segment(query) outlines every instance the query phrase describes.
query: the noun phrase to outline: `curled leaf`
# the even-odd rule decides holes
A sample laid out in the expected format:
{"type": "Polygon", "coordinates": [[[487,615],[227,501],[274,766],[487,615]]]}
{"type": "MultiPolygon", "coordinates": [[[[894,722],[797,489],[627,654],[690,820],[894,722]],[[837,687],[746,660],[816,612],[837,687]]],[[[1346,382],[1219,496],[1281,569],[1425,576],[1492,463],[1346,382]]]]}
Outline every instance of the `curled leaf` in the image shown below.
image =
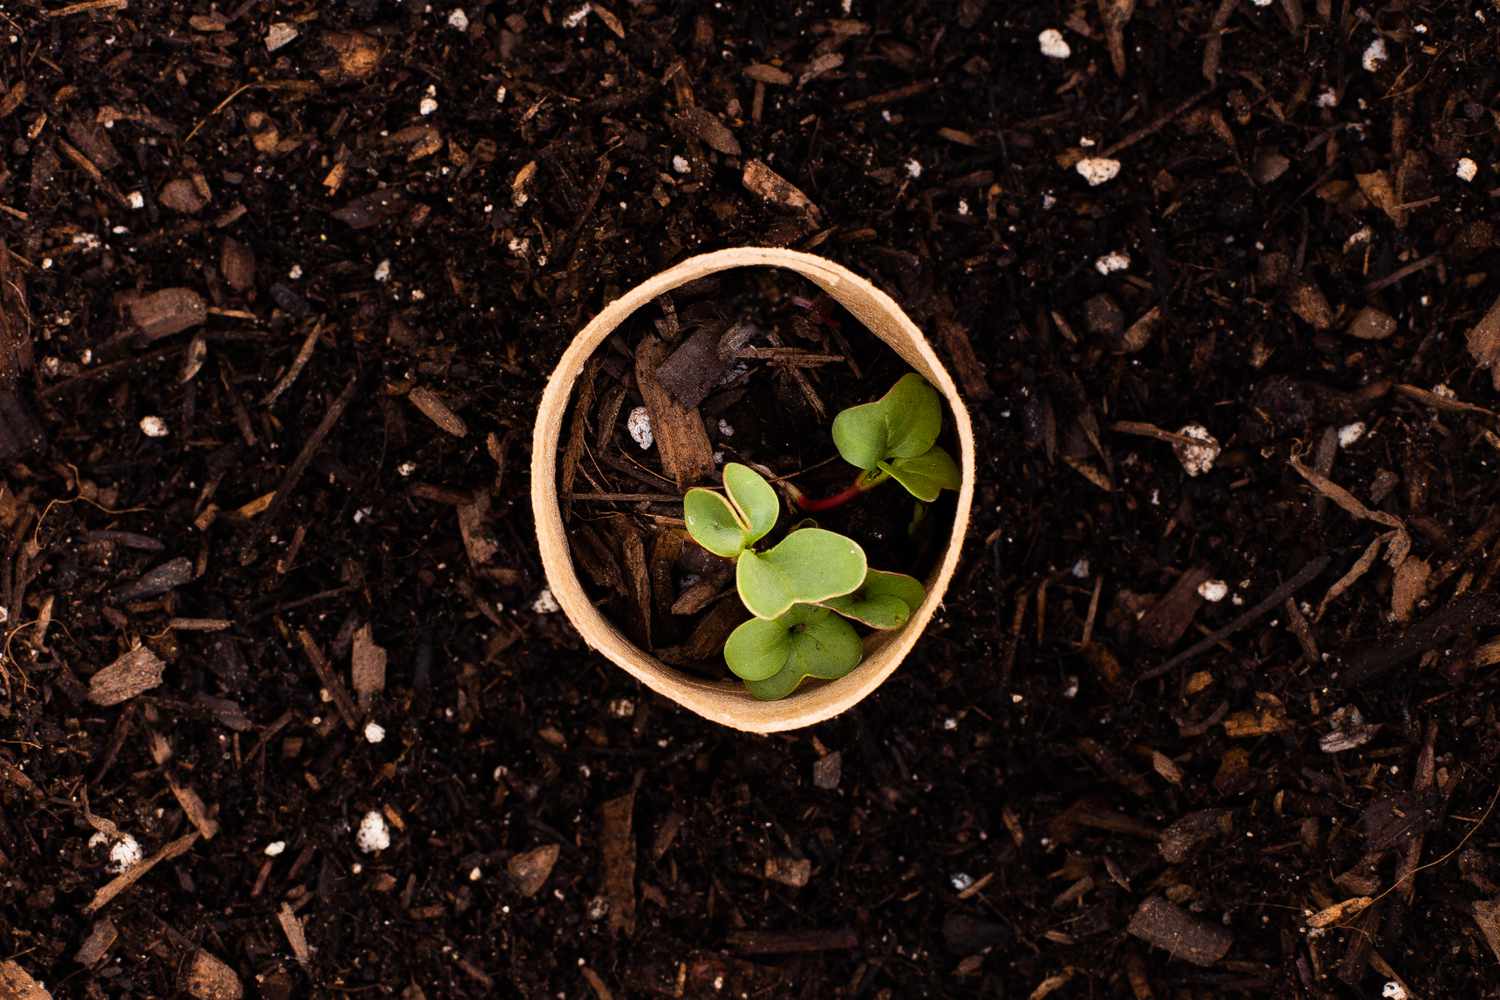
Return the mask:
{"type": "Polygon", "coordinates": [[[923,454],[913,458],[899,458],[880,463],[880,468],[891,475],[910,493],[920,501],[932,503],[943,489],[958,490],[961,483],[961,474],[956,462],[943,448],[935,446],[923,454]]]}
{"type": "Polygon", "coordinates": [[[830,680],[842,677],[858,665],[863,656],[863,647],[858,635],[849,623],[826,609],[805,605],[796,605],[774,621],[752,620],[743,624],[732,633],[725,649],[726,661],[734,673],[744,679],[751,694],[760,700],[775,700],[790,694],[808,677],[830,680]]]}
{"type": "Polygon", "coordinates": [[[820,602],[822,606],[874,628],[884,630],[901,628],[925,599],[925,590],[920,581],[906,574],[869,569],[863,584],[850,594],[820,602]]]}
{"type": "Polygon", "coordinates": [[[731,504],[724,496],[707,489],[695,488],[689,490],[684,497],[684,518],[689,535],[702,547],[724,558],[733,559],[745,548],[749,528],[741,520],[731,504]]]}
{"type": "Polygon", "coordinates": [[[936,391],[919,374],[907,373],[880,400],[843,410],[834,420],[832,434],[839,453],[850,464],[867,471],[876,468],[883,460],[918,457],[932,448],[941,429],[942,419],[941,401],[936,391]]]}
{"type": "Polygon", "coordinates": [[[761,554],[747,549],[740,553],[736,569],[737,588],[744,604],[757,618],[776,619],[795,604],[812,604],[852,592],[864,581],[867,566],[865,553],[859,545],[847,537],[819,528],[806,528],[793,532],[772,548],[761,554]]]}
{"type": "Polygon", "coordinates": [[[773,487],[756,471],[740,463],[730,463],[725,466],[723,476],[726,492],[748,530],[745,545],[751,545],[769,533],[775,525],[779,514],[779,501],[773,487]]]}

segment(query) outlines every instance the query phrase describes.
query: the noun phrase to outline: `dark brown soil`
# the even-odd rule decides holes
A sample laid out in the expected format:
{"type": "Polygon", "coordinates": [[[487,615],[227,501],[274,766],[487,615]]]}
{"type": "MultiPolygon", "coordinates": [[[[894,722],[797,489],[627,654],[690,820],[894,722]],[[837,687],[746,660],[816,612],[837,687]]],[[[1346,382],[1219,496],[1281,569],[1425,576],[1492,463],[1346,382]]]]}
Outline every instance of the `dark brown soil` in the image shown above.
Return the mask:
{"type": "Polygon", "coordinates": [[[256,996],[1373,997],[1500,996],[1500,768],[1495,663],[1500,660],[1500,399],[1485,363],[1500,360],[1497,296],[1497,18],[1492,3],[935,2],[755,3],[469,4],[452,28],[453,4],[47,2],[0,10],[0,456],[0,603],[6,617],[0,720],[0,984],[32,975],[55,997],[256,996]],[[815,730],[766,739],[734,734],[673,709],[588,652],[560,614],[545,612],[527,501],[530,422],[543,383],[571,334],[619,291],[694,251],[759,242],[792,245],[834,258],[885,286],[932,336],[968,395],[981,441],[981,480],[967,555],[940,619],[896,676],[856,710],[815,730]],[[1188,423],[1224,444],[1212,471],[1190,478],[1173,450],[1188,423]],[[154,864],[112,884],[106,849],[127,832],[154,864]],[[390,847],[362,854],[354,833],[368,812],[384,814],[390,847]],[[1084,156],[1118,159],[1119,176],[1091,188],[1073,166],[1084,156]],[[1061,28],[1072,55],[1044,58],[1037,35],[1061,28]],[[1095,261],[1119,250],[1130,266],[1102,274],[1095,261]]]}

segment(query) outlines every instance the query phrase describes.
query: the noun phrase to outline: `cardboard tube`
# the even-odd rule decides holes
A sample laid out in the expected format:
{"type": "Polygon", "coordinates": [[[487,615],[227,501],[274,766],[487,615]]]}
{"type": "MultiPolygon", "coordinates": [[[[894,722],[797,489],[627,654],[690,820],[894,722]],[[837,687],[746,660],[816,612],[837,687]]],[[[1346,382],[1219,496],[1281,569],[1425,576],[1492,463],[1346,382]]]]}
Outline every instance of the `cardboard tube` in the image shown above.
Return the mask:
{"type": "Polygon", "coordinates": [[[888,295],[841,265],[815,255],[779,248],[741,247],[693,256],[641,283],[605,307],[571,342],[545,388],[534,428],[532,463],[532,505],[541,558],[550,588],[565,614],[590,646],[656,692],[710,720],[740,730],[765,733],[795,729],[826,720],[857,704],[889,678],[919,639],[940,602],[956,568],[969,521],[975,481],[975,451],[971,421],[954,382],[919,329],[888,295]],[[597,610],[582,586],[572,560],[558,497],[558,459],[565,418],[576,381],[595,350],[638,308],[686,283],[720,271],[751,266],[782,267],[796,272],[823,289],[937,389],[946,401],[958,442],[962,482],[946,552],[926,582],[927,598],[900,631],[875,633],[866,640],[866,657],[849,675],[831,682],[805,684],[787,698],[770,702],[755,700],[732,676],[719,683],[685,675],[638,648],[597,610]]]}

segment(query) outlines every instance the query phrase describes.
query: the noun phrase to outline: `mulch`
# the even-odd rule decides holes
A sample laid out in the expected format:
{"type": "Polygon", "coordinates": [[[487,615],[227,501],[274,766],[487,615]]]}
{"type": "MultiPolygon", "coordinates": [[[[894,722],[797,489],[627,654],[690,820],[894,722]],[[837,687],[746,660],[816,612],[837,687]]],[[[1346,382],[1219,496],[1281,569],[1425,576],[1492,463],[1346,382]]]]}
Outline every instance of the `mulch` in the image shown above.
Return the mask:
{"type": "Polygon", "coordinates": [[[55,0],[0,10],[0,904],[0,994],[19,997],[940,996],[1497,996],[1500,593],[1499,79],[1493,6],[1277,0],[762,4],[384,2],[183,4],[55,0]],[[854,711],[811,730],[763,739],[684,715],[587,650],[546,593],[527,506],[531,420],[544,382],[572,333],[613,296],[690,253],[746,243],[794,246],[836,259],[888,289],[934,341],[974,411],[981,462],[971,540],[944,609],[898,674],[854,711]],[[1067,58],[1041,53],[1042,30],[1060,31],[1067,58]]]}

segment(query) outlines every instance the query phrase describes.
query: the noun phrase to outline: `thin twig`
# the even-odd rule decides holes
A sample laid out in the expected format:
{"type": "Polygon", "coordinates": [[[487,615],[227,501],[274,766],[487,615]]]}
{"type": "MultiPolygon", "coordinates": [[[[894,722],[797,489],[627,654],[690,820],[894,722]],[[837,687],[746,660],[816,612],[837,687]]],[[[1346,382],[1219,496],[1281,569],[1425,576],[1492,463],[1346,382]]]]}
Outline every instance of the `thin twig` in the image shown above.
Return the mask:
{"type": "Polygon", "coordinates": [[[1325,555],[1313,559],[1294,575],[1264,599],[1222,628],[1215,631],[1193,646],[1162,664],[1144,673],[1138,680],[1148,680],[1156,678],[1189,661],[1216,645],[1220,640],[1250,625],[1278,606],[1287,598],[1320,574],[1328,565],[1330,558],[1325,555]]]}

